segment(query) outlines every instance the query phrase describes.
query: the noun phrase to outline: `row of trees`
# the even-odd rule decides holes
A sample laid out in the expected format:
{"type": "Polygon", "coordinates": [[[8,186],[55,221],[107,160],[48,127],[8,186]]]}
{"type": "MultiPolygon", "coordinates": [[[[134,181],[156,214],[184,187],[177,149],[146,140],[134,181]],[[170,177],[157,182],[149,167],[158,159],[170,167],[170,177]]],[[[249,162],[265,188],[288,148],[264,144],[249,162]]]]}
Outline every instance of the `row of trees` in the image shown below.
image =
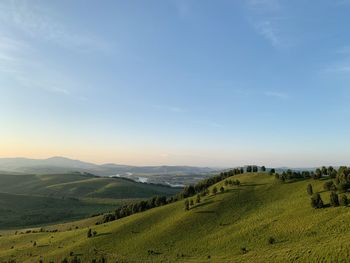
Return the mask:
{"type": "MultiPolygon", "coordinates": [[[[339,198],[339,196],[333,189],[330,194],[330,205],[336,207],[340,205],[345,206],[349,205],[349,201],[346,195],[347,194],[341,194],[339,198]]],[[[323,208],[324,204],[322,199],[319,193],[315,193],[314,194],[313,189],[311,184],[307,184],[307,192],[311,197],[311,206],[314,208],[323,208]]],[[[329,184],[329,182],[324,183],[324,188],[326,188],[330,190],[332,189],[332,184],[329,184]]]]}

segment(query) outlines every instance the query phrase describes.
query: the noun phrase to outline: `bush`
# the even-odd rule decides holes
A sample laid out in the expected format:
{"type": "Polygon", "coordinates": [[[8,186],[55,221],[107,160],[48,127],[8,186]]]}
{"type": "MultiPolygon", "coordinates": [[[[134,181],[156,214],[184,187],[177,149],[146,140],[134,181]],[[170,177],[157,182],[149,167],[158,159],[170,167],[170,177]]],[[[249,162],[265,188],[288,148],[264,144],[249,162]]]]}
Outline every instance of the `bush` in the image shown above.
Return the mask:
{"type": "Polygon", "coordinates": [[[212,193],[215,195],[218,191],[216,186],[214,186],[212,190],[212,193]]]}
{"type": "Polygon", "coordinates": [[[220,191],[222,194],[225,190],[223,186],[220,187],[220,191]]]}
{"type": "Polygon", "coordinates": [[[324,205],[320,195],[319,193],[316,193],[312,195],[311,200],[311,206],[316,209],[319,208],[323,208],[324,205]]]}
{"type": "Polygon", "coordinates": [[[313,195],[313,189],[311,184],[308,184],[307,187],[307,192],[310,196],[313,195]]]}
{"type": "Polygon", "coordinates": [[[269,237],[268,240],[268,244],[274,244],[275,243],[275,239],[273,237],[269,237]]]}
{"type": "Polygon", "coordinates": [[[92,237],[92,231],[90,228],[87,233],[87,237],[90,238],[92,237]]]}
{"type": "Polygon", "coordinates": [[[340,197],[339,201],[340,205],[345,206],[347,206],[349,202],[348,203],[348,199],[346,195],[344,194],[343,193],[340,197]]]}
{"type": "Polygon", "coordinates": [[[325,182],[323,186],[324,190],[329,191],[334,189],[334,183],[332,181],[329,181],[325,182]]]}
{"type": "Polygon", "coordinates": [[[339,200],[338,196],[335,192],[331,192],[330,197],[330,202],[331,206],[337,207],[338,205],[339,207],[339,200]]]}

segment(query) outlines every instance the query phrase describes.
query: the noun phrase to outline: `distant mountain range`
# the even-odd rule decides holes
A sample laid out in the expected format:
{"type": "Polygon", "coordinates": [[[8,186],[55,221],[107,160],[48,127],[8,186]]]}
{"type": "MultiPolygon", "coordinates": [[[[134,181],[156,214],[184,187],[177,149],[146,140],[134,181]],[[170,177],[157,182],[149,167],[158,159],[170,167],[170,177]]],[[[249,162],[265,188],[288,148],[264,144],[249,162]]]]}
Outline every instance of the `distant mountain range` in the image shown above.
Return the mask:
{"type": "Polygon", "coordinates": [[[74,160],[63,157],[52,157],[47,159],[10,158],[0,158],[0,171],[10,173],[20,173],[43,174],[51,174],[75,172],[83,172],[90,173],[102,176],[112,176],[110,175],[120,176],[141,175],[185,175],[208,174],[217,171],[217,169],[206,167],[178,166],[134,166],[114,164],[111,163],[99,165],[78,160],[74,160]]]}

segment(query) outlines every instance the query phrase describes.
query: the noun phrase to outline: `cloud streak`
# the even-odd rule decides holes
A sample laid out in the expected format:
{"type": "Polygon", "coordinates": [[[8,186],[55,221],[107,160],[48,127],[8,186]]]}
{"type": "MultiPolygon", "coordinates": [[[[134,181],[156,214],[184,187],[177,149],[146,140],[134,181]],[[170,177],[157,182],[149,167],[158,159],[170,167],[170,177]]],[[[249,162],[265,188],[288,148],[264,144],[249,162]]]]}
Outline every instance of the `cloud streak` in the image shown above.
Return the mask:
{"type": "Polygon", "coordinates": [[[74,48],[81,51],[105,51],[109,48],[107,42],[94,35],[88,33],[82,34],[79,32],[75,32],[70,29],[68,29],[61,23],[54,19],[52,15],[48,15],[53,12],[50,10],[45,10],[41,7],[36,6],[33,2],[20,1],[12,2],[4,1],[0,3],[0,23],[23,33],[32,38],[44,40],[68,48],[74,48]]]}

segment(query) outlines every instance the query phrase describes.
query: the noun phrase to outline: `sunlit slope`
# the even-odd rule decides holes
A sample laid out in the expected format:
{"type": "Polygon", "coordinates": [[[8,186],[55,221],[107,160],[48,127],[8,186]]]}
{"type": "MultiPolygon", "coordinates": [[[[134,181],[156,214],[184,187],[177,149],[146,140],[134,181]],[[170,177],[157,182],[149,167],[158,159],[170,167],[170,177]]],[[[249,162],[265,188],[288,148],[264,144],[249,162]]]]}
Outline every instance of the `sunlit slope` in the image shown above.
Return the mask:
{"type": "MultiPolygon", "coordinates": [[[[347,244],[350,240],[350,209],[345,207],[329,208],[317,210],[311,208],[309,197],[306,193],[306,185],[311,182],[315,191],[322,191],[323,181],[308,180],[283,184],[274,180],[273,176],[257,174],[234,176],[242,182],[242,186],[229,187],[226,192],[204,198],[200,204],[188,211],[184,211],[183,201],[153,209],[105,224],[90,227],[99,234],[91,239],[86,237],[88,228],[56,233],[42,233],[7,236],[0,238],[0,258],[5,259],[13,255],[18,261],[36,262],[41,256],[48,261],[60,262],[72,252],[85,262],[103,255],[111,260],[119,259],[125,262],[171,262],[175,261],[186,262],[312,262],[326,262],[345,261],[349,256],[350,248],[347,244]],[[269,237],[274,237],[276,244],[268,244],[269,237]],[[248,252],[242,255],[241,250],[244,246],[248,252]],[[30,241],[37,241],[35,248],[30,241]]],[[[322,193],[324,202],[329,203],[329,193],[322,193]]]]}

